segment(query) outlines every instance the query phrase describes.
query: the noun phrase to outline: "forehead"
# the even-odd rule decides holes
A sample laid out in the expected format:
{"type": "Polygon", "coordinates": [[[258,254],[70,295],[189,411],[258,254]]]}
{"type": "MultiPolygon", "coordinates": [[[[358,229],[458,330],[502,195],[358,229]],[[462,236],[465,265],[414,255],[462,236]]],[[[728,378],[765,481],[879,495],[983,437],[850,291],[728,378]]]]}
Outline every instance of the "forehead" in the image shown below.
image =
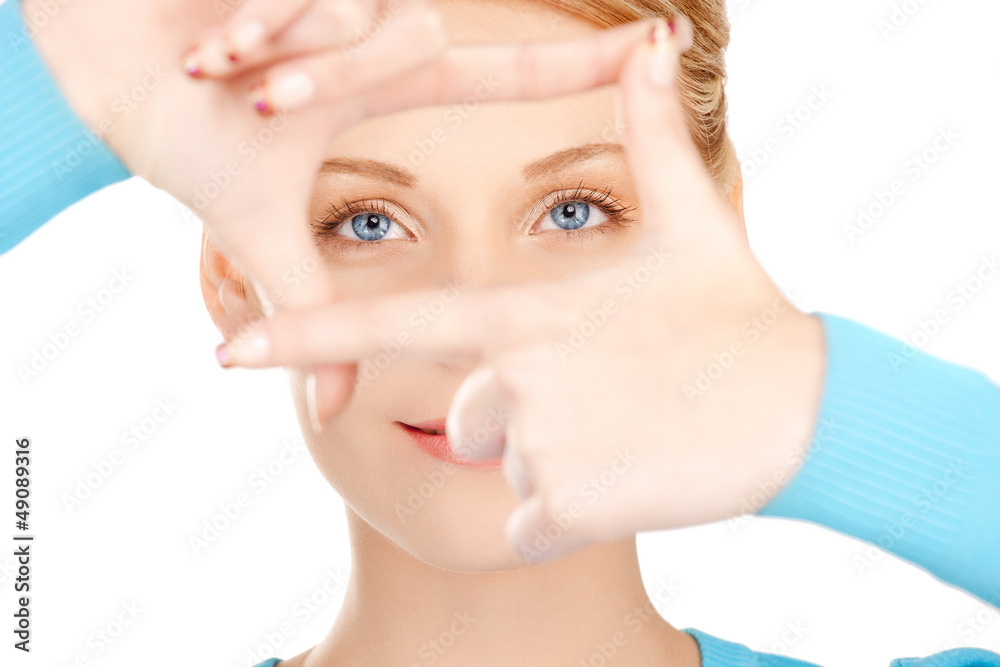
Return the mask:
{"type": "MultiPolygon", "coordinates": [[[[586,144],[623,142],[623,127],[615,85],[548,100],[488,103],[492,80],[485,72],[479,87],[464,100],[452,105],[420,108],[368,119],[339,135],[328,150],[327,157],[379,160],[418,174],[421,182],[489,179],[508,169],[519,173],[524,166],[560,150],[586,144]]],[[[590,34],[598,28],[574,16],[536,2],[497,2],[473,0],[440,0],[435,3],[443,15],[453,42],[476,44],[561,40],[590,34]]]]}

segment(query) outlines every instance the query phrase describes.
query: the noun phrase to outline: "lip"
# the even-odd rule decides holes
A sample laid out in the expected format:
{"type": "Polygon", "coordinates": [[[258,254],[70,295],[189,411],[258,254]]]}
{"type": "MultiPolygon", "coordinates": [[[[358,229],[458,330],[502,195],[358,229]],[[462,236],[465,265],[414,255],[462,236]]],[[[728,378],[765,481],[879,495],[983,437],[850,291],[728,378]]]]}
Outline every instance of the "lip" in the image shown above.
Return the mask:
{"type": "Polygon", "coordinates": [[[415,443],[420,449],[440,460],[467,468],[490,469],[499,468],[502,464],[502,459],[493,459],[478,461],[473,461],[459,457],[451,449],[447,440],[447,436],[443,433],[439,435],[425,433],[419,429],[436,430],[443,431],[445,427],[445,419],[440,419],[416,424],[409,424],[402,422],[396,422],[400,427],[415,443]]]}

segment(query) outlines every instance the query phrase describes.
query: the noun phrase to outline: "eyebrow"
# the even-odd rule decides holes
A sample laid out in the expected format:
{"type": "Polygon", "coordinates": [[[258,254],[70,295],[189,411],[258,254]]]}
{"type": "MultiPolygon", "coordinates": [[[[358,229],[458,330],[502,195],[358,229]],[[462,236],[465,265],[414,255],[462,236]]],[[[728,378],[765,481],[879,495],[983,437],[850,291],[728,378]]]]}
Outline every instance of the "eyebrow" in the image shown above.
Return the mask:
{"type": "Polygon", "coordinates": [[[334,158],[325,160],[320,169],[320,173],[339,174],[355,174],[388,181],[400,186],[413,189],[417,182],[417,176],[409,171],[378,160],[350,158],[334,158]]]}
{"type": "Polygon", "coordinates": [[[624,147],[618,143],[591,143],[559,151],[530,164],[523,169],[524,180],[530,182],[538,179],[550,173],[566,169],[579,163],[599,157],[608,156],[624,156],[624,147]]]}
{"type": "MultiPolygon", "coordinates": [[[[562,150],[540,159],[526,166],[522,171],[523,178],[527,182],[535,181],[550,173],[560,171],[585,161],[604,156],[624,156],[624,147],[618,143],[591,143],[562,150]]],[[[333,158],[324,160],[320,169],[320,174],[354,174],[387,181],[406,188],[412,188],[418,183],[418,177],[411,171],[377,160],[354,158],[333,158]]]]}

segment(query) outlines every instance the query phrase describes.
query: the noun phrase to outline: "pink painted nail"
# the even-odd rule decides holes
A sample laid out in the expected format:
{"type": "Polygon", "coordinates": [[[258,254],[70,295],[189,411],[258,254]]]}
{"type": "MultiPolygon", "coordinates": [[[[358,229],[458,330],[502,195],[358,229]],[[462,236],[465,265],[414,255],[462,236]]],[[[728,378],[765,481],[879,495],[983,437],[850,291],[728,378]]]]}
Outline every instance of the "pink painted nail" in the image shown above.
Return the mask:
{"type": "Polygon", "coordinates": [[[250,92],[250,96],[251,102],[257,112],[263,116],[269,116],[273,114],[273,109],[267,99],[265,82],[261,81],[252,88],[250,92]]]}
{"type": "Polygon", "coordinates": [[[197,48],[192,48],[186,52],[182,58],[182,66],[186,73],[191,77],[197,79],[203,78],[204,74],[198,63],[197,52],[197,48]]]}
{"type": "Polygon", "coordinates": [[[217,346],[215,353],[217,361],[221,367],[226,368],[230,367],[228,349],[225,343],[222,343],[217,346]]]}

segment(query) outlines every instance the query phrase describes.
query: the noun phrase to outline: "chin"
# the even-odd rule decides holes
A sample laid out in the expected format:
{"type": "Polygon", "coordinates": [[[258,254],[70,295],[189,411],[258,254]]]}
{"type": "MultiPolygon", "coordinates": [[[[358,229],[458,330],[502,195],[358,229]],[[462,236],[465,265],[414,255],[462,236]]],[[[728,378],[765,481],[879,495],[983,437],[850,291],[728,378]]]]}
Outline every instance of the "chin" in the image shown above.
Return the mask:
{"type": "Polygon", "coordinates": [[[369,521],[370,525],[401,549],[430,566],[444,570],[463,573],[486,573],[516,570],[530,567],[507,544],[505,536],[506,520],[517,504],[514,499],[496,504],[481,495],[472,497],[442,499],[437,503],[424,507],[420,513],[401,527],[392,514],[385,523],[385,529],[369,521]]]}
{"type": "MultiPolygon", "coordinates": [[[[350,519],[367,524],[357,528],[372,530],[396,547],[428,565],[448,571],[466,573],[482,573],[507,571],[530,567],[506,544],[505,529],[507,520],[519,501],[510,490],[499,469],[487,471],[455,468],[445,482],[413,509],[405,503],[415,498],[408,489],[415,489],[426,476],[411,469],[397,480],[384,500],[372,497],[370,488],[363,490],[358,504],[344,494],[345,501],[355,516],[350,519]]],[[[428,470],[435,469],[432,462],[428,470]]]]}
{"type": "Polygon", "coordinates": [[[505,531],[507,519],[520,502],[507,485],[500,468],[483,469],[462,467],[435,459],[414,445],[399,446],[409,441],[379,427],[353,428],[334,419],[317,437],[305,421],[303,435],[314,463],[346,505],[352,540],[384,540],[389,548],[398,548],[430,566],[454,572],[479,573],[507,571],[529,567],[506,542],[505,531]]]}

